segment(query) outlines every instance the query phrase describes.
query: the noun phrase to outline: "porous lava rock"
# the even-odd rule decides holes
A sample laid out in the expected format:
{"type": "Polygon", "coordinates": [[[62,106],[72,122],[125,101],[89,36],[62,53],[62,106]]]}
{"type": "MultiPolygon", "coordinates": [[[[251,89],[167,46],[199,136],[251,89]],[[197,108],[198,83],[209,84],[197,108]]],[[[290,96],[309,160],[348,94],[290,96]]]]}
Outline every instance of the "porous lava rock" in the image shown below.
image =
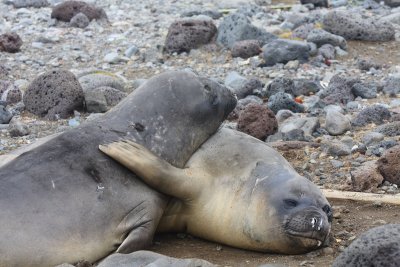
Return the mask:
{"type": "Polygon", "coordinates": [[[172,53],[177,52],[177,53],[188,52],[192,49],[198,48],[202,45],[209,43],[217,32],[217,28],[211,20],[183,20],[179,21],[176,21],[170,25],[166,39],[165,44],[165,48],[168,53],[172,53]]]}
{"type": "Polygon", "coordinates": [[[368,161],[359,166],[355,170],[351,171],[351,176],[353,191],[372,192],[376,191],[378,186],[381,185],[384,179],[380,172],[378,170],[376,161],[368,161]]]}
{"type": "Polygon", "coordinates": [[[65,1],[53,7],[51,17],[61,21],[68,22],[76,15],[79,13],[83,13],[90,21],[94,19],[98,20],[101,19],[107,19],[107,15],[103,9],[82,1],[65,1]]]}
{"type": "Polygon", "coordinates": [[[399,173],[400,167],[400,145],[395,145],[397,146],[392,147],[385,151],[381,157],[378,161],[378,168],[385,180],[395,184],[400,185],[400,171],[399,173]]]}
{"type": "Polygon", "coordinates": [[[19,52],[21,47],[23,43],[21,38],[20,37],[17,33],[6,33],[0,35],[0,51],[6,52],[13,53],[19,52]]]}
{"type": "Polygon", "coordinates": [[[44,118],[52,120],[55,120],[59,118],[67,118],[72,114],[74,110],[79,110],[83,108],[84,98],[84,93],[75,75],[69,71],[60,69],[61,70],[55,70],[49,71],[39,76],[30,83],[24,95],[23,100],[27,111],[44,118]]]}
{"type": "Polygon", "coordinates": [[[242,40],[244,41],[239,41],[235,42],[231,50],[232,56],[233,57],[239,57],[245,59],[258,55],[262,52],[262,50],[260,46],[260,42],[257,40],[242,40]]]}
{"type": "Polygon", "coordinates": [[[240,112],[237,126],[238,130],[248,134],[258,139],[263,140],[268,136],[274,134],[278,129],[278,124],[274,114],[271,110],[266,107],[266,106],[254,103],[251,103],[246,106],[242,112],[240,112]]]}

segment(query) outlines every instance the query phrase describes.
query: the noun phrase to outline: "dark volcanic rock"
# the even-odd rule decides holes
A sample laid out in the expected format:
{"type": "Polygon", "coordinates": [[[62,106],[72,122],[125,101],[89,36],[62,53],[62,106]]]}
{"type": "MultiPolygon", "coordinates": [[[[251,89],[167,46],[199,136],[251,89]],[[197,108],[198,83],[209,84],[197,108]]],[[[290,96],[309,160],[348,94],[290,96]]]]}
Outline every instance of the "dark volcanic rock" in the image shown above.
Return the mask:
{"type": "Polygon", "coordinates": [[[346,51],[347,47],[347,43],[345,39],[341,36],[333,34],[322,29],[314,29],[309,33],[307,37],[307,41],[315,43],[318,47],[320,47],[325,44],[329,44],[333,46],[338,46],[346,51]]]}
{"type": "Polygon", "coordinates": [[[290,95],[283,92],[279,92],[270,97],[268,101],[268,106],[275,114],[280,110],[285,109],[290,110],[297,113],[298,112],[303,112],[304,110],[304,106],[294,101],[294,100],[290,95]]]}
{"type": "Polygon", "coordinates": [[[39,8],[49,6],[49,4],[47,0],[14,0],[10,3],[16,8],[25,8],[30,7],[39,8]]]}
{"type": "Polygon", "coordinates": [[[386,136],[396,136],[400,135],[400,121],[394,121],[396,122],[387,123],[380,126],[373,131],[384,134],[386,136]]]}
{"type": "Polygon", "coordinates": [[[266,96],[269,97],[279,92],[284,92],[293,95],[294,88],[294,84],[292,79],[284,77],[277,77],[270,83],[268,85],[266,89],[266,96]]]}
{"type": "Polygon", "coordinates": [[[304,79],[297,79],[293,80],[293,86],[294,84],[293,92],[292,92],[294,96],[306,95],[314,94],[318,92],[324,88],[320,85],[319,81],[310,80],[306,79],[302,78],[304,79]]]}
{"type": "Polygon", "coordinates": [[[395,76],[391,76],[386,79],[383,88],[383,92],[388,95],[391,96],[395,96],[400,93],[400,75],[393,75],[395,76]]]}
{"type": "Polygon", "coordinates": [[[382,184],[384,179],[378,170],[376,161],[369,161],[364,163],[353,171],[351,171],[351,177],[353,190],[358,191],[368,192],[372,192],[376,191],[377,187],[382,184]]]}
{"type": "Polygon", "coordinates": [[[332,33],[343,37],[349,40],[381,41],[386,41],[393,40],[395,36],[395,30],[393,26],[389,23],[379,21],[375,18],[371,18],[365,19],[361,17],[361,15],[354,12],[344,11],[339,11],[335,10],[331,11],[324,16],[323,23],[323,28],[327,31],[332,33]]]}
{"type": "Polygon", "coordinates": [[[241,41],[235,42],[232,48],[231,53],[232,53],[232,57],[240,57],[244,59],[258,55],[262,52],[260,45],[260,42],[256,40],[245,40],[241,41]]]}
{"type": "Polygon", "coordinates": [[[373,83],[367,84],[359,83],[357,83],[353,85],[352,90],[353,93],[356,97],[359,96],[365,99],[369,99],[376,98],[377,96],[378,87],[377,85],[373,83]]]}
{"type": "Polygon", "coordinates": [[[86,15],[82,13],[78,13],[72,18],[71,18],[70,22],[70,26],[72,27],[81,28],[85,28],[89,25],[90,21],[86,15]]]}
{"type": "Polygon", "coordinates": [[[202,45],[209,43],[217,32],[217,28],[211,20],[183,20],[181,21],[176,21],[170,25],[166,39],[165,46],[167,52],[171,53],[178,52],[176,53],[188,52],[192,49],[198,48],[202,45]]]}
{"type": "Polygon", "coordinates": [[[327,105],[332,104],[346,104],[349,102],[354,100],[356,98],[352,92],[352,88],[354,84],[359,82],[358,79],[343,77],[339,75],[334,75],[331,80],[328,87],[322,93],[320,97],[322,102],[327,105]]]}
{"type": "Polygon", "coordinates": [[[400,171],[399,173],[400,167],[400,145],[395,145],[397,146],[392,147],[385,151],[381,157],[378,161],[378,168],[385,180],[395,184],[400,185],[400,171]]]}
{"type": "Polygon", "coordinates": [[[246,106],[242,112],[240,112],[238,122],[238,130],[246,133],[252,136],[261,140],[265,140],[266,137],[275,133],[278,129],[278,125],[277,121],[273,112],[265,106],[259,104],[251,103],[246,106]]]}
{"type": "Polygon", "coordinates": [[[328,0],[302,0],[300,1],[302,5],[307,4],[312,4],[316,7],[328,7],[328,0]]]}
{"type": "Polygon", "coordinates": [[[2,100],[6,101],[7,104],[14,104],[22,100],[22,93],[20,89],[13,84],[12,82],[8,81],[0,80],[0,100],[2,100]]]}
{"type": "Polygon", "coordinates": [[[0,51],[6,52],[13,53],[19,52],[21,47],[23,43],[21,38],[20,38],[18,34],[14,33],[7,33],[0,35],[0,51]]]}
{"type": "Polygon", "coordinates": [[[84,13],[89,20],[97,19],[95,20],[102,19],[107,19],[107,15],[103,9],[82,1],[66,1],[55,6],[54,6],[51,14],[51,18],[57,19],[61,21],[68,22],[76,15],[79,13],[84,13]]]}
{"type": "Polygon", "coordinates": [[[400,261],[400,224],[388,224],[373,228],[364,233],[357,239],[350,244],[335,260],[332,267],[356,267],[373,266],[396,267],[400,261]]]}
{"type": "Polygon", "coordinates": [[[232,48],[235,42],[245,40],[256,40],[260,41],[261,45],[269,42],[277,38],[276,36],[272,34],[267,32],[263,29],[257,27],[251,24],[250,20],[244,15],[239,13],[235,13],[228,16],[223,19],[218,28],[217,42],[225,47],[232,48]]]}
{"type": "Polygon", "coordinates": [[[308,60],[310,51],[310,47],[306,42],[293,40],[279,39],[270,42],[263,46],[263,56],[266,66],[272,66],[277,63],[281,63],[285,64],[292,60],[299,60],[300,62],[304,62],[308,60]]]}
{"type": "Polygon", "coordinates": [[[11,119],[12,119],[13,115],[9,110],[7,110],[5,105],[0,104],[0,124],[8,124],[11,119]]]}
{"type": "Polygon", "coordinates": [[[359,112],[357,116],[352,120],[352,125],[357,126],[364,126],[370,123],[374,123],[379,125],[384,123],[384,122],[389,120],[391,117],[390,111],[382,105],[376,104],[365,108],[359,112]]]}
{"type": "Polygon", "coordinates": [[[59,118],[66,118],[72,114],[75,109],[83,109],[84,93],[79,83],[74,74],[66,70],[52,70],[54,71],[49,71],[37,77],[28,87],[24,95],[23,100],[27,110],[33,114],[53,120],[59,118]]]}

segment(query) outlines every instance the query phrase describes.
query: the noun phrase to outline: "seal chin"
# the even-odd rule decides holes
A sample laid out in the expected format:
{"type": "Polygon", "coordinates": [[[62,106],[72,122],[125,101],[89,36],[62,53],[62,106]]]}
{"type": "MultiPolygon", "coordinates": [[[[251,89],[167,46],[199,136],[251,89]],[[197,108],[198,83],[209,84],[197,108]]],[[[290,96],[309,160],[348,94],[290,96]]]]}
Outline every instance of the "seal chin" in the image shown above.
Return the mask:
{"type": "Polygon", "coordinates": [[[296,241],[296,243],[300,243],[303,247],[308,248],[317,248],[321,247],[324,243],[326,239],[327,235],[323,238],[322,236],[318,236],[318,237],[313,235],[313,232],[299,232],[291,230],[285,230],[286,234],[290,237],[296,241]]]}

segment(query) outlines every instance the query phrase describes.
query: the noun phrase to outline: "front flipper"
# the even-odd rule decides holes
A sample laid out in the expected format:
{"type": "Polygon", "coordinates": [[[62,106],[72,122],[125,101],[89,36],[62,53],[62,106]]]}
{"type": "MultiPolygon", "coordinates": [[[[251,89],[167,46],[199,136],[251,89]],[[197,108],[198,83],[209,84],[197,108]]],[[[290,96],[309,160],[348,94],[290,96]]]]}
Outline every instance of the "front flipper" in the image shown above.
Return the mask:
{"type": "Polygon", "coordinates": [[[146,183],[150,186],[161,192],[181,199],[192,198],[200,192],[201,184],[201,179],[197,179],[189,169],[180,169],[173,166],[164,160],[155,155],[145,147],[132,141],[124,141],[126,140],[114,142],[106,145],[100,145],[99,149],[106,154],[134,172],[146,183]]]}

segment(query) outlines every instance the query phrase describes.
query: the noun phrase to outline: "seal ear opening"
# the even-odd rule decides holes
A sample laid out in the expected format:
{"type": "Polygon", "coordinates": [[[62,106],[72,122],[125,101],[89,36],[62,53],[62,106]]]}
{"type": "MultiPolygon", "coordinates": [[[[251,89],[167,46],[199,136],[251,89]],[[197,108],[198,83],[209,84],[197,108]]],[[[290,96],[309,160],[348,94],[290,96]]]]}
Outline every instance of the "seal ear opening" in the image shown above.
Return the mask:
{"type": "Polygon", "coordinates": [[[196,185],[196,181],[201,180],[189,175],[193,172],[187,172],[183,169],[176,168],[164,160],[157,156],[140,144],[127,140],[123,140],[104,145],[99,145],[99,149],[103,152],[129,169],[135,173],[146,183],[158,191],[181,199],[185,199],[193,197],[193,195],[197,193],[201,187],[196,185]]]}

